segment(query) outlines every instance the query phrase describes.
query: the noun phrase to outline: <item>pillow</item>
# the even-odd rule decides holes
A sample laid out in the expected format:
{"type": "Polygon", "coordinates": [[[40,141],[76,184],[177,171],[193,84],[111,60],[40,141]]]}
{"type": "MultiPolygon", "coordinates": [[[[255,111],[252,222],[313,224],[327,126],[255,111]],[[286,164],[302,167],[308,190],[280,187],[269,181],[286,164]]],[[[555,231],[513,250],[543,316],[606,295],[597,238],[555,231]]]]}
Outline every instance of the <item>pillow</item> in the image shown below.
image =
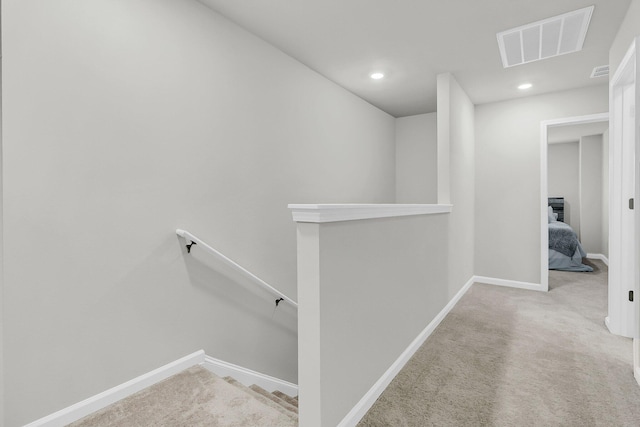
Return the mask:
{"type": "Polygon", "coordinates": [[[553,208],[550,206],[548,206],[548,223],[550,223],[557,222],[557,218],[558,214],[553,212],[553,208]]]}

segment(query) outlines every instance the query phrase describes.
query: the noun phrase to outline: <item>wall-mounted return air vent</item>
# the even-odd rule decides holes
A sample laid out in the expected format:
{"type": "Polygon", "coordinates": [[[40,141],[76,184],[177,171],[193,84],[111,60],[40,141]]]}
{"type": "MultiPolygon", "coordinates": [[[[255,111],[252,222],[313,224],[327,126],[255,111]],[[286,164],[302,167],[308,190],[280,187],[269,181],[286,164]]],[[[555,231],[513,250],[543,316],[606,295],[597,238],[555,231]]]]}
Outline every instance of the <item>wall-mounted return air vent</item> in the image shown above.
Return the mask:
{"type": "Polygon", "coordinates": [[[594,68],[592,72],[590,77],[593,78],[604,77],[609,75],[609,65],[605,65],[603,66],[599,66],[594,68]]]}
{"type": "Polygon", "coordinates": [[[498,33],[497,37],[503,65],[506,68],[556,56],[576,52],[582,49],[584,41],[593,11],[595,6],[585,8],[574,11],[498,33]]]}

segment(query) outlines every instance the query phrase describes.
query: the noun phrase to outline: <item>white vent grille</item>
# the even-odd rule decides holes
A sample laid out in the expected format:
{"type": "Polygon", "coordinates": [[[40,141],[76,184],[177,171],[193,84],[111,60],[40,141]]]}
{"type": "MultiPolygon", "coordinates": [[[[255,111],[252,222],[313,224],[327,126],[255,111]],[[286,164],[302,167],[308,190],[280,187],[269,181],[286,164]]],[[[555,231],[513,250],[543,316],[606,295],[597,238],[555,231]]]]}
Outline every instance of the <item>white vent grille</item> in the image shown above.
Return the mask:
{"type": "Polygon", "coordinates": [[[576,52],[582,49],[584,41],[593,11],[595,6],[585,8],[501,32],[497,34],[498,43],[504,68],[510,67],[565,54],[576,52]]]}
{"type": "Polygon", "coordinates": [[[593,78],[604,77],[609,75],[609,65],[605,65],[603,66],[599,66],[594,68],[592,72],[590,77],[593,78]]]}

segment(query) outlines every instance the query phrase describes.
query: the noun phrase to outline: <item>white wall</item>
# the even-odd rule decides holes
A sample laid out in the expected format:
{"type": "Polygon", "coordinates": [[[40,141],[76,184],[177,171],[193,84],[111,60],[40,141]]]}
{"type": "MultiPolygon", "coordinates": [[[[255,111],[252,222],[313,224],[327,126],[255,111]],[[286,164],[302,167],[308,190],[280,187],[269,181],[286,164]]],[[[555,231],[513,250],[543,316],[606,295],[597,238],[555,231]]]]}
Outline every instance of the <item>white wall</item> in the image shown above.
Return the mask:
{"type": "Polygon", "coordinates": [[[437,203],[437,122],[436,113],[430,113],[406,117],[396,119],[396,203],[437,203]]]}
{"type": "MultiPolygon", "coordinates": [[[[3,134],[2,129],[3,120],[2,115],[2,78],[3,74],[2,69],[2,61],[0,60],[0,426],[4,417],[4,383],[4,306],[4,248],[3,241],[4,243],[3,218],[3,202],[2,190],[3,186],[2,153],[2,148],[3,144],[2,139],[3,134]]],[[[0,59],[2,54],[2,43],[0,34],[0,59]]],[[[0,11],[0,22],[2,20],[0,11]]]]}
{"type": "MultiPolygon", "coordinates": [[[[610,78],[614,76],[621,62],[634,39],[640,35],[640,0],[632,0],[624,20],[612,45],[609,52],[610,78]]],[[[640,368],[640,343],[638,339],[634,339],[634,372],[638,372],[640,368]]],[[[608,146],[608,134],[606,140],[608,146]]],[[[607,243],[607,251],[608,249],[608,241],[607,243]]]]}
{"type": "Polygon", "coordinates": [[[286,204],[294,202],[394,202],[394,119],[339,87],[194,1],[136,0],[57,1],[9,0],[2,2],[4,155],[3,162],[5,255],[4,324],[6,403],[5,427],[22,425],[202,348],[212,356],[296,382],[296,314],[285,308],[274,313],[273,298],[230,278],[197,249],[188,256],[174,232],[177,227],[186,228],[290,296],[296,298],[295,228],[286,204]]]}
{"type": "Polygon", "coordinates": [[[564,197],[565,201],[565,223],[569,224],[576,232],[580,238],[581,227],[580,214],[580,158],[579,141],[573,142],[550,144],[548,146],[548,193],[549,197],[564,197]]]}
{"type": "Polygon", "coordinates": [[[608,258],[609,254],[609,129],[603,133],[602,152],[602,168],[602,235],[601,239],[602,245],[602,254],[608,258]]]}
{"type": "Polygon", "coordinates": [[[634,38],[640,35],[640,0],[632,0],[626,15],[611,47],[609,52],[610,78],[614,75],[617,69],[629,48],[634,38]]]}
{"type": "Polygon", "coordinates": [[[475,117],[474,106],[452,74],[440,74],[438,78],[438,192],[439,203],[453,203],[453,210],[450,215],[449,230],[449,298],[453,297],[466,282],[474,275],[475,193],[474,182],[476,178],[475,158],[475,117]]]}
{"type": "Polygon", "coordinates": [[[441,214],[427,216],[338,223],[321,226],[321,235],[322,295],[325,302],[320,317],[327,320],[321,332],[321,338],[325,344],[322,350],[323,393],[322,397],[329,411],[323,414],[323,426],[334,426],[350,410],[418,335],[435,317],[449,301],[446,286],[446,256],[442,249],[448,240],[445,231],[451,215],[441,214]],[[345,328],[345,325],[354,323],[366,328],[345,328]]]}
{"type": "Polygon", "coordinates": [[[603,163],[608,163],[608,154],[603,156],[603,135],[582,136],[579,141],[573,142],[549,144],[548,149],[548,193],[550,197],[556,196],[565,198],[565,222],[573,227],[587,253],[602,254],[606,252],[603,245],[604,234],[603,225],[603,196],[606,191],[603,186],[603,163]]]}
{"type": "Polygon", "coordinates": [[[603,248],[602,237],[603,233],[602,226],[602,201],[603,191],[602,168],[603,161],[602,154],[602,143],[603,139],[602,135],[583,136],[580,140],[580,192],[581,232],[580,237],[583,247],[587,253],[599,254],[603,254],[603,248]]]}
{"type": "Polygon", "coordinates": [[[476,167],[475,208],[476,215],[475,230],[475,274],[482,276],[540,284],[540,146],[540,122],[545,120],[599,113],[608,111],[608,85],[592,87],[475,106],[476,133],[475,138],[476,167]]]}
{"type": "Polygon", "coordinates": [[[306,358],[300,360],[301,425],[331,427],[337,425],[449,301],[447,290],[447,251],[449,214],[415,216],[317,224],[299,224],[299,273],[301,354],[307,355],[305,347],[311,349],[306,358]]]}
{"type": "Polygon", "coordinates": [[[336,426],[419,334],[474,275],[474,107],[466,94],[451,74],[438,75],[437,147],[438,151],[438,200],[445,196],[454,206],[451,214],[317,224],[298,224],[298,263],[300,306],[300,392],[303,397],[300,408],[301,426],[336,426]]]}

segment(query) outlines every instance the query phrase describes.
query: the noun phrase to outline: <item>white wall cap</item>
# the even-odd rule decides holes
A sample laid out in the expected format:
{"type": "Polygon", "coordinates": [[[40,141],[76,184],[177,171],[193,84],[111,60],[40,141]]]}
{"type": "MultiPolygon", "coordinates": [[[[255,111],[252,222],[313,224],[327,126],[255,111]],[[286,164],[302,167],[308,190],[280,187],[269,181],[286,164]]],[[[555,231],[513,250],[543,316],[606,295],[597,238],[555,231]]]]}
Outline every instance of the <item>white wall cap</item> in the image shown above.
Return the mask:
{"type": "Polygon", "coordinates": [[[452,212],[452,205],[444,204],[289,204],[288,206],[292,213],[294,222],[321,223],[379,218],[448,213],[452,212]]]}

